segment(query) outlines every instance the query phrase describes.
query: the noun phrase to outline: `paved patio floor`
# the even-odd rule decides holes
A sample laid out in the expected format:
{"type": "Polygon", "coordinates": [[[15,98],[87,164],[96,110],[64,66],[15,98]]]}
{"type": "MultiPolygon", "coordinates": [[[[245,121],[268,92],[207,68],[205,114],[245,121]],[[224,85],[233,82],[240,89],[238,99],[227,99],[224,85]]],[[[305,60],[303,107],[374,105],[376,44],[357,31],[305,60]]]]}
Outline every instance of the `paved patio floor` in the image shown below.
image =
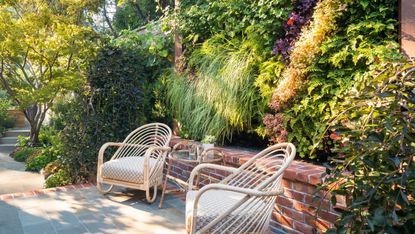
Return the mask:
{"type": "Polygon", "coordinates": [[[42,175],[38,173],[30,172],[25,171],[24,163],[14,161],[10,156],[9,158],[10,150],[2,150],[0,147],[0,195],[5,194],[30,191],[30,190],[42,188],[44,180],[42,175]]]}
{"type": "Polygon", "coordinates": [[[184,216],[185,205],[183,201],[175,196],[167,195],[163,209],[158,209],[158,200],[152,204],[145,203],[145,195],[142,191],[118,189],[118,191],[105,196],[100,194],[95,187],[88,187],[65,191],[54,192],[28,197],[18,197],[14,199],[0,200],[0,234],[41,233],[68,233],[72,234],[83,233],[157,233],[164,234],[185,233],[184,216]]]}

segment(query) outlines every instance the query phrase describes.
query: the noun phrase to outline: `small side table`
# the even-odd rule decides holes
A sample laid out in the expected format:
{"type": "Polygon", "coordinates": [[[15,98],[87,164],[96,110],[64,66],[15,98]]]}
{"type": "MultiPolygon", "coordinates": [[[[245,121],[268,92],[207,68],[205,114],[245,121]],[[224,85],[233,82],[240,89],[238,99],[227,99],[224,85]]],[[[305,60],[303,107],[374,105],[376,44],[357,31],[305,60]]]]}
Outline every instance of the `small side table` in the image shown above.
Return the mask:
{"type": "MultiPolygon", "coordinates": [[[[170,175],[171,168],[174,162],[174,161],[179,162],[187,163],[191,164],[196,165],[203,163],[220,163],[225,165],[224,154],[221,149],[215,148],[211,148],[207,150],[201,151],[202,148],[200,144],[194,143],[189,143],[188,141],[184,141],[178,143],[174,146],[172,151],[169,155],[168,160],[168,165],[164,182],[162,189],[162,193],[161,198],[159,204],[159,208],[162,208],[163,204],[164,198],[165,193],[176,191],[180,191],[185,192],[187,189],[187,181],[184,181],[178,178],[175,178],[170,175]],[[180,188],[179,189],[169,190],[166,191],[167,183],[169,178],[175,181],[180,188]],[[181,147],[187,147],[187,149],[178,149],[181,147]]],[[[215,179],[207,175],[203,175],[199,173],[196,178],[196,186],[199,182],[201,176],[205,176],[211,179],[215,179]]]]}

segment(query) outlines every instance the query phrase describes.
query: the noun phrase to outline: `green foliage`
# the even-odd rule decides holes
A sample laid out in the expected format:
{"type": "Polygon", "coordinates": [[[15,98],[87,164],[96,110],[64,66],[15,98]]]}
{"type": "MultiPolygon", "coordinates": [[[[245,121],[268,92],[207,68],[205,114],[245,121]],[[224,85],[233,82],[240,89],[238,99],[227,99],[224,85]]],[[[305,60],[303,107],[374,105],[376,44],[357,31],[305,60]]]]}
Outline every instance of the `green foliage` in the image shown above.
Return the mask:
{"type": "Polygon", "coordinates": [[[61,153],[59,149],[53,147],[49,147],[42,150],[36,154],[33,154],[26,159],[25,170],[30,171],[39,171],[45,167],[47,165],[52,162],[56,160],[60,154],[61,153]]]}
{"type": "Polygon", "coordinates": [[[64,169],[60,169],[55,173],[48,177],[45,181],[45,188],[51,188],[60,186],[64,186],[70,184],[71,184],[71,177],[70,177],[68,172],[64,169]]]}
{"type": "Polygon", "coordinates": [[[138,53],[141,57],[146,68],[151,69],[151,78],[157,78],[161,69],[170,65],[173,59],[172,54],[172,46],[173,48],[171,32],[167,26],[165,28],[163,18],[162,20],[147,24],[143,30],[139,32],[132,30],[125,30],[121,31],[121,36],[113,40],[113,44],[131,51],[138,53]]]}
{"type": "Polygon", "coordinates": [[[321,55],[308,70],[309,75],[308,82],[303,91],[292,100],[290,108],[286,109],[283,113],[287,119],[286,128],[289,133],[288,140],[294,142],[301,157],[306,157],[314,158],[318,155],[330,155],[331,140],[325,136],[327,126],[326,122],[345,110],[338,104],[348,99],[348,92],[355,84],[362,84],[365,77],[370,76],[372,71],[382,66],[385,61],[400,59],[399,46],[396,42],[397,38],[396,23],[396,11],[395,0],[383,1],[379,11],[379,3],[375,1],[367,1],[367,5],[359,1],[350,5],[342,17],[337,20],[338,28],[334,35],[324,42],[321,48],[321,55]]]}
{"type": "Polygon", "coordinates": [[[232,135],[235,131],[246,131],[251,130],[253,125],[261,114],[262,106],[254,85],[255,76],[257,72],[257,65],[261,58],[257,54],[261,54],[254,40],[247,39],[243,41],[235,40],[230,41],[225,39],[223,35],[218,35],[208,40],[195,50],[189,60],[190,71],[184,75],[179,75],[172,73],[170,79],[171,84],[168,93],[168,99],[175,116],[184,127],[189,136],[194,139],[201,139],[206,134],[213,135],[222,140],[226,138],[230,139],[232,135]]]}
{"type": "Polygon", "coordinates": [[[61,162],[68,167],[68,172],[72,179],[77,182],[84,181],[95,176],[98,149],[106,142],[113,141],[121,141],[133,130],[150,120],[152,108],[151,101],[151,90],[147,84],[155,81],[152,76],[154,72],[146,66],[146,57],[142,57],[134,51],[109,45],[99,51],[98,55],[88,72],[88,83],[83,90],[77,93],[75,98],[67,103],[62,114],[65,128],[62,133],[63,148],[64,154],[61,162]]]}
{"type": "Polygon", "coordinates": [[[205,135],[203,139],[200,141],[204,144],[214,144],[217,140],[218,139],[214,136],[210,135],[205,135]]]}
{"type": "Polygon", "coordinates": [[[84,70],[87,60],[93,53],[95,34],[92,29],[84,26],[81,21],[85,18],[85,13],[96,5],[98,1],[57,1],[18,0],[14,1],[7,1],[0,5],[0,57],[2,64],[0,72],[0,84],[21,109],[26,111],[31,125],[31,144],[37,144],[39,129],[45,117],[46,112],[50,107],[57,94],[67,92],[78,88],[84,78],[84,70]]]}
{"type": "Polygon", "coordinates": [[[259,90],[259,92],[264,101],[264,105],[267,105],[271,100],[272,94],[274,90],[278,80],[281,75],[284,68],[284,64],[281,60],[277,58],[273,58],[260,64],[259,70],[260,74],[258,76],[255,80],[255,85],[259,90]]]}
{"type": "Polygon", "coordinates": [[[2,90],[0,90],[0,136],[6,129],[7,128],[13,127],[14,122],[13,121],[7,114],[7,110],[11,107],[11,102],[8,98],[8,96],[6,92],[2,90]]]}
{"type": "Polygon", "coordinates": [[[252,32],[258,34],[265,42],[264,47],[270,49],[277,37],[282,35],[281,27],[283,22],[287,19],[288,13],[293,9],[291,1],[287,0],[234,0],[230,1],[204,0],[183,0],[181,3],[178,17],[180,30],[184,37],[186,42],[202,42],[216,34],[223,34],[227,38],[233,39],[242,37],[245,33],[252,32]]]}
{"type": "Polygon", "coordinates": [[[172,4],[168,1],[162,1],[162,4],[157,4],[157,1],[151,0],[120,0],[122,1],[117,1],[118,5],[115,12],[113,22],[114,27],[119,31],[126,29],[134,29],[145,25],[149,22],[157,19],[162,16],[162,11],[158,8],[165,8],[172,4]]]}
{"type": "Polygon", "coordinates": [[[24,162],[32,155],[37,154],[40,150],[40,148],[26,147],[28,148],[24,147],[26,148],[21,148],[13,154],[13,156],[14,160],[20,162],[24,162]]]}
{"type": "MultiPolygon", "coordinates": [[[[341,103],[342,109],[350,110],[339,115],[333,123],[332,129],[338,136],[337,152],[342,156],[335,161],[335,168],[328,170],[330,175],[324,187],[330,189],[334,198],[336,194],[344,195],[350,200],[347,211],[343,212],[335,230],[329,232],[334,233],[412,233],[415,228],[415,160],[415,66],[407,64],[384,64],[376,76],[369,76],[363,81],[369,84],[362,86],[356,85],[354,89],[348,93],[349,97],[347,101],[341,103]]],[[[333,204],[336,204],[336,199],[332,199],[333,204]]]]}

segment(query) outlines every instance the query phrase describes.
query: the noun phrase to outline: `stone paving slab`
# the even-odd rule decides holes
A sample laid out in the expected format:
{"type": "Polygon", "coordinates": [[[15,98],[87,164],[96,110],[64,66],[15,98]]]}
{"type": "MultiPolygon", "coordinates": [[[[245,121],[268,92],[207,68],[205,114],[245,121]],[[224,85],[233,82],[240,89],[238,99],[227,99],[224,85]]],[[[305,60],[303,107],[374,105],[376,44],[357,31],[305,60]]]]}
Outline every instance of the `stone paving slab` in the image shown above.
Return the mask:
{"type": "Polygon", "coordinates": [[[24,163],[14,161],[9,155],[11,151],[8,150],[4,151],[0,149],[0,195],[5,194],[29,191],[35,189],[43,188],[44,179],[42,174],[30,172],[25,171],[24,163]]]}
{"type": "Polygon", "coordinates": [[[166,234],[185,233],[184,204],[182,200],[171,195],[166,195],[165,205],[162,209],[158,209],[158,200],[152,204],[145,203],[145,193],[137,190],[118,189],[107,195],[100,194],[94,186],[86,185],[77,185],[43,192],[34,193],[30,196],[8,196],[0,201],[0,234],[61,233],[133,233],[166,234]]]}

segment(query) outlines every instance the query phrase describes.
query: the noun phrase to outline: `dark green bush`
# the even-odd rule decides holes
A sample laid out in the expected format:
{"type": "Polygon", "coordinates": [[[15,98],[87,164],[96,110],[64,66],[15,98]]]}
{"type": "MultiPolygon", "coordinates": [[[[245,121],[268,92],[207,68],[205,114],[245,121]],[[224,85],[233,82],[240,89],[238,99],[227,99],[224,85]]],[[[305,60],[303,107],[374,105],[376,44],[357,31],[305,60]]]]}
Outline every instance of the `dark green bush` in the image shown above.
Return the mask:
{"type": "Polygon", "coordinates": [[[30,156],[38,153],[42,149],[38,148],[28,148],[24,147],[26,148],[21,148],[12,155],[15,161],[21,162],[25,162],[30,156]]]}
{"type": "Polygon", "coordinates": [[[84,90],[80,91],[74,99],[68,102],[63,114],[65,128],[62,133],[63,151],[62,163],[68,167],[68,171],[72,179],[77,182],[83,181],[95,176],[98,150],[107,141],[122,141],[131,131],[145,123],[150,119],[152,111],[151,99],[151,91],[148,87],[148,83],[152,82],[151,72],[147,70],[142,56],[134,51],[111,46],[107,46],[100,51],[88,70],[87,83],[84,90]]]}
{"type": "Polygon", "coordinates": [[[331,175],[328,179],[325,188],[331,189],[333,204],[336,204],[336,194],[345,195],[350,201],[347,209],[342,215],[334,230],[329,233],[412,233],[415,229],[415,91],[415,65],[399,64],[389,64],[383,66],[376,76],[370,76],[366,80],[369,84],[362,87],[357,86],[355,90],[349,93],[349,99],[341,105],[349,112],[339,115],[332,128],[333,133],[339,155],[334,162],[335,167],[327,172],[331,175]]]}
{"type": "Polygon", "coordinates": [[[55,174],[53,174],[46,179],[45,182],[45,188],[50,188],[54,187],[63,186],[70,184],[72,180],[67,171],[63,169],[59,169],[55,174]]]}
{"type": "Polygon", "coordinates": [[[14,123],[14,121],[7,115],[7,111],[11,106],[11,102],[8,98],[7,93],[2,90],[0,90],[0,137],[3,132],[4,132],[6,128],[10,128],[13,127],[14,123]]]}

